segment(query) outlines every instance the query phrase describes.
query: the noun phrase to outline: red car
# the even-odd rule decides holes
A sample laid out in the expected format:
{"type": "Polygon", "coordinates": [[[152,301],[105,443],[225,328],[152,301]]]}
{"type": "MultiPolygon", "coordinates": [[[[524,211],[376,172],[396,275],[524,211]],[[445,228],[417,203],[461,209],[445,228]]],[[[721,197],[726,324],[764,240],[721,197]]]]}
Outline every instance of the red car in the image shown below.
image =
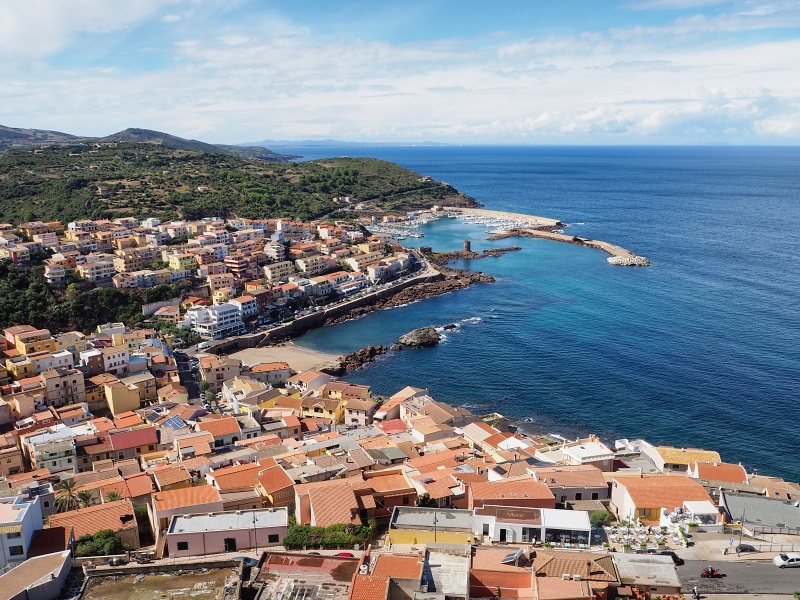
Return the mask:
{"type": "Polygon", "coordinates": [[[349,552],[341,552],[336,555],[339,557],[344,557],[353,558],[354,556],[354,554],[349,552]]]}

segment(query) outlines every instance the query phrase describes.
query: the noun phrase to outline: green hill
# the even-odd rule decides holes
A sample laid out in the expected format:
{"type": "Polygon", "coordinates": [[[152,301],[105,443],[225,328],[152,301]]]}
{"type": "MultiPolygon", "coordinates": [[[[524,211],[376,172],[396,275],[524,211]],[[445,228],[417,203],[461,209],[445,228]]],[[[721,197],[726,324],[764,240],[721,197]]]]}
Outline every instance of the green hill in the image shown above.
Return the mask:
{"type": "Polygon", "coordinates": [[[52,145],[77,146],[99,142],[127,142],[160,145],[176,149],[208,153],[220,153],[245,158],[251,158],[274,162],[287,162],[301,157],[300,156],[280,154],[259,146],[246,147],[218,144],[211,144],[195,140],[189,140],[154,130],[130,128],[103,138],[84,137],[53,131],[30,129],[13,128],[0,125],[0,154],[7,150],[52,145]]]}
{"type": "Polygon", "coordinates": [[[11,150],[0,156],[0,222],[16,223],[33,219],[70,221],[81,218],[116,218],[124,216],[194,219],[213,215],[250,218],[287,217],[309,220],[341,207],[333,201],[334,197],[349,196],[370,210],[410,210],[443,203],[476,207],[476,202],[448,185],[433,181],[423,181],[420,175],[389,162],[359,158],[334,158],[302,163],[278,163],[207,152],[201,149],[176,149],[161,143],[136,142],[137,130],[127,130],[132,141],[97,142],[80,146],[11,150]]]}

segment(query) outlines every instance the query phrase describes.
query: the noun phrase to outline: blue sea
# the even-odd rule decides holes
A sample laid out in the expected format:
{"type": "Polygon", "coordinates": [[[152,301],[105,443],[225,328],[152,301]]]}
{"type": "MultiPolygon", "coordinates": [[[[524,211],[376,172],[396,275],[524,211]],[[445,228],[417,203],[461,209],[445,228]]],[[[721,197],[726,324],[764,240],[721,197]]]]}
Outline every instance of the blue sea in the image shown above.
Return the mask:
{"type": "Polygon", "coordinates": [[[297,341],[303,346],[341,354],[371,344],[389,344],[414,327],[459,324],[437,348],[394,352],[346,379],[371,385],[376,393],[388,396],[407,385],[429,388],[432,397],[482,413],[496,411],[524,421],[530,433],[557,432],[569,437],[592,432],[607,440],[642,437],[652,443],[717,449],[727,462],[742,462],[748,469],[800,481],[798,386],[800,378],[800,149],[771,147],[414,147],[334,148],[288,148],[310,159],[344,155],[382,158],[449,183],[492,209],[546,216],[571,224],[567,233],[617,243],[652,260],[652,267],[612,267],[602,251],[531,238],[485,242],[487,227],[445,220],[429,224],[420,243],[442,250],[460,249],[467,238],[475,250],[518,244],[523,250],[455,266],[491,273],[498,281],[310,332],[297,341]]]}

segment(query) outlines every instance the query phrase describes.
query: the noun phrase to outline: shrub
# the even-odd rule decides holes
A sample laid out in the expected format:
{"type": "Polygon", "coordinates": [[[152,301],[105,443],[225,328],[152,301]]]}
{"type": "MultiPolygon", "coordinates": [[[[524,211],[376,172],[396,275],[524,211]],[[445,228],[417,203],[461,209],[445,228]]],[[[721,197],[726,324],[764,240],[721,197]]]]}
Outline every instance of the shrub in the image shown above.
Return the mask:
{"type": "Polygon", "coordinates": [[[601,527],[608,524],[611,519],[610,513],[604,510],[593,512],[590,518],[590,525],[597,527],[601,527]]]}

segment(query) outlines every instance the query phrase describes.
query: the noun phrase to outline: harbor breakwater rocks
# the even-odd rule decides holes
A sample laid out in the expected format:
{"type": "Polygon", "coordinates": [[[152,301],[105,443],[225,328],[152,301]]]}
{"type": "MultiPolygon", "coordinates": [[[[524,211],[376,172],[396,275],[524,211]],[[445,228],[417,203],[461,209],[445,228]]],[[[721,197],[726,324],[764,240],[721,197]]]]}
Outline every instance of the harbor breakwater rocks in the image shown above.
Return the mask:
{"type": "Polygon", "coordinates": [[[484,250],[480,253],[466,250],[426,254],[427,258],[434,264],[438,266],[443,266],[456,259],[469,259],[474,260],[489,257],[498,257],[508,252],[521,250],[520,246],[512,246],[508,247],[489,249],[484,250]]]}
{"type": "Polygon", "coordinates": [[[382,345],[374,346],[370,345],[365,348],[360,349],[345,355],[339,358],[338,363],[342,371],[354,371],[369,363],[373,362],[380,356],[387,353],[390,348],[382,345]]]}
{"type": "Polygon", "coordinates": [[[645,257],[635,255],[630,257],[624,256],[612,256],[607,259],[608,262],[614,265],[623,266],[650,266],[651,262],[645,257]]]}

